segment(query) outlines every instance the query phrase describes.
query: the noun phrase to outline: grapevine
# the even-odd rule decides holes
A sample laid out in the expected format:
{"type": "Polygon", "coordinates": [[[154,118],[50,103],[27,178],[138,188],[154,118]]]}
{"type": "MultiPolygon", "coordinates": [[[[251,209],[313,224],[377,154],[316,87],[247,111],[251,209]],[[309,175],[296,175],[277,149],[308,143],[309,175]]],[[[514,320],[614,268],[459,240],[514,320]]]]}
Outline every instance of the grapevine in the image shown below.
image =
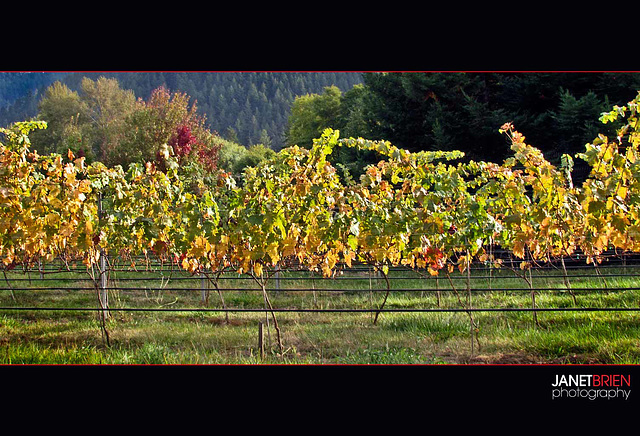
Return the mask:
{"type": "MultiPolygon", "coordinates": [[[[280,329],[267,291],[267,283],[278,267],[296,265],[332,278],[344,264],[349,267],[355,262],[366,263],[382,274],[388,285],[374,324],[391,291],[388,276],[391,267],[403,267],[436,275],[468,271],[473,259],[501,266],[488,249],[494,244],[508,250],[521,260],[522,278],[535,262],[567,257],[579,251],[585,253],[587,262],[598,264],[607,248],[640,252],[640,139],[638,109],[640,94],[630,103],[603,114],[600,121],[619,123],[615,140],[600,135],[577,156],[592,167],[588,179],[580,186],[575,186],[571,176],[573,158],[564,154],[560,167],[553,165],[508,122],[499,129],[511,144],[512,155],[502,163],[462,161],[463,152],[425,151],[413,153],[398,148],[387,141],[339,137],[339,132],[328,128],[308,149],[296,146],[283,149],[273,157],[245,170],[241,183],[229,174],[216,169],[211,186],[200,183],[195,190],[178,172],[182,158],[197,146],[187,126],[178,130],[172,140],[158,151],[158,161],[110,168],[97,161],[88,166],[82,156],[54,154],[43,156],[30,149],[29,132],[47,127],[44,122],[22,122],[0,130],[5,140],[0,144],[0,261],[4,270],[57,260],[81,260],[89,271],[106,254],[131,260],[152,255],[181,267],[186,272],[207,276],[221,295],[217,280],[225,270],[247,275],[259,285],[276,330],[281,354],[284,350],[280,329]],[[343,184],[328,158],[338,146],[377,152],[381,160],[368,166],[358,182],[343,184]]],[[[477,333],[478,325],[468,312],[477,333]]]]}

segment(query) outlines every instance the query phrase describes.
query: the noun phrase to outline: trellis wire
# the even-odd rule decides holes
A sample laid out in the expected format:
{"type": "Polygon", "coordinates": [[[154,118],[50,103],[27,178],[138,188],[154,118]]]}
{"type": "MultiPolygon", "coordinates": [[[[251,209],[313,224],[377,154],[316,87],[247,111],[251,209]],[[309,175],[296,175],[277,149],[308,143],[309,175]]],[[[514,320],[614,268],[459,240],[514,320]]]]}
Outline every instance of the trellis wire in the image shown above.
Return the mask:
{"type": "MultiPolygon", "coordinates": [[[[602,288],[596,287],[576,288],[572,287],[571,289],[563,288],[505,288],[500,289],[480,288],[470,288],[470,291],[475,293],[484,292],[492,293],[499,292],[515,292],[546,291],[565,292],[570,291],[586,292],[609,291],[629,291],[640,290],[640,287],[612,287],[602,288]]],[[[299,292],[311,292],[315,291],[330,292],[386,292],[387,288],[320,288],[316,287],[314,288],[267,288],[267,290],[276,291],[299,292]]],[[[101,289],[111,291],[202,291],[202,287],[194,288],[141,287],[106,287],[101,289]]],[[[11,288],[0,288],[0,291],[40,291],[57,290],[78,291],[95,290],[95,287],[49,287],[45,288],[29,287],[25,287],[19,288],[13,287],[11,288]]],[[[449,288],[391,288],[390,290],[394,292],[426,292],[430,291],[453,292],[456,290],[449,288]]],[[[220,288],[221,291],[231,291],[262,292],[261,288],[252,288],[242,287],[240,288],[220,288]]]]}
{"type": "MultiPolygon", "coordinates": [[[[333,308],[314,309],[302,308],[274,308],[272,312],[307,312],[311,313],[330,312],[340,313],[409,312],[425,313],[436,312],[550,312],[593,311],[640,311],[638,307],[594,307],[590,308],[576,307],[550,308],[533,307],[503,308],[371,308],[367,309],[333,308]]],[[[360,264],[344,270],[348,273],[367,273],[362,277],[332,277],[322,279],[329,281],[354,280],[369,280],[369,286],[365,288],[325,288],[315,286],[315,281],[320,279],[313,275],[306,277],[287,276],[287,273],[304,272],[304,270],[288,269],[277,267],[276,291],[297,292],[331,292],[351,293],[366,292],[372,293],[387,292],[385,288],[371,287],[372,271],[370,265],[360,264]],[[290,288],[280,286],[280,282],[312,280],[313,288],[302,287],[290,288]]],[[[168,262],[157,264],[162,269],[150,269],[149,265],[154,262],[147,262],[147,268],[133,269],[117,268],[120,266],[116,260],[106,272],[148,273],[153,272],[161,272],[163,277],[118,277],[117,282],[138,281],[148,281],[167,279],[172,281],[185,280],[201,280],[201,287],[142,287],[108,286],[101,280],[100,292],[117,291],[125,292],[148,291],[179,292],[203,291],[204,274],[190,274],[180,269],[173,269],[174,265],[168,262]],[[186,274],[181,276],[164,276],[164,272],[186,274]],[[167,264],[171,268],[164,268],[167,264]]],[[[638,291],[640,287],[570,287],[544,288],[522,287],[478,288],[468,286],[470,293],[519,292],[559,292],[638,291]]],[[[622,254],[609,254],[606,262],[617,261],[621,256],[626,273],[568,274],[532,274],[530,278],[576,278],[639,277],[634,270],[639,266],[637,255],[622,254]]],[[[105,311],[156,312],[265,312],[264,308],[118,308],[108,307],[105,311]]],[[[11,278],[12,281],[22,281],[37,282],[73,280],[80,282],[92,280],[88,278],[66,277],[48,278],[43,275],[49,273],[83,273],[86,269],[61,268],[55,269],[39,264],[35,270],[25,269],[23,273],[37,272],[40,278],[11,278]]],[[[461,280],[496,279],[521,279],[521,277],[510,275],[503,276],[494,274],[501,269],[507,272],[520,267],[487,268],[481,263],[473,263],[471,268],[475,271],[489,270],[492,275],[468,276],[450,276],[450,280],[461,280]]],[[[59,286],[31,287],[0,287],[0,291],[33,291],[62,290],[71,291],[96,290],[95,286],[87,287],[71,287],[59,286]]],[[[8,307],[0,307],[0,311],[95,311],[97,308],[43,307],[8,307]]],[[[434,288],[390,288],[390,292],[456,292],[455,289],[438,286],[434,288]]],[[[414,276],[393,276],[390,280],[438,280],[435,276],[418,273],[414,276]]],[[[220,292],[260,292],[262,289],[246,287],[219,287],[220,292]]],[[[228,272],[217,280],[248,280],[248,276],[240,276],[233,272],[228,272]]],[[[566,268],[590,269],[594,267],[582,264],[575,266],[570,265],[566,268]]],[[[413,271],[405,267],[391,267],[390,271],[413,271]]],[[[538,265],[533,269],[540,270],[553,267],[546,265],[538,265]]],[[[521,261],[512,258],[508,261],[513,265],[519,265],[521,261]]],[[[599,265],[599,268],[616,267],[611,265],[599,265]]]]}
{"type": "MultiPolygon", "coordinates": [[[[598,274],[538,275],[532,275],[531,278],[589,278],[612,277],[640,277],[640,274],[630,274],[598,274]]],[[[11,278],[11,281],[63,281],[67,280],[82,281],[91,281],[91,278],[63,277],[57,278],[11,278]]],[[[403,277],[393,276],[392,280],[416,280],[420,279],[433,280],[438,280],[437,276],[421,276],[417,275],[412,277],[403,277]]],[[[498,278],[502,280],[511,279],[521,280],[521,278],[516,276],[505,276],[487,275],[485,276],[474,276],[473,279],[494,279],[498,278]]],[[[158,277],[124,277],[117,280],[122,281],[147,281],[158,280],[158,277]]],[[[292,277],[280,276],[277,280],[284,281],[290,280],[293,281],[317,280],[319,278],[309,277],[292,277]]],[[[201,276],[189,276],[185,277],[172,277],[171,281],[192,280],[201,280],[201,276]]],[[[332,277],[330,280],[344,281],[355,280],[363,280],[363,277],[332,277]]],[[[217,280],[247,280],[249,277],[227,277],[221,276],[217,280]]],[[[452,276],[451,280],[467,280],[467,278],[462,276],[452,276]]]]}
{"type": "MultiPolygon", "coordinates": [[[[545,308],[535,307],[537,308],[431,308],[417,309],[413,308],[379,309],[332,308],[320,309],[284,308],[274,308],[268,310],[275,312],[311,312],[315,313],[326,312],[360,313],[381,312],[385,313],[416,312],[420,313],[437,312],[575,312],[595,312],[600,311],[604,312],[613,311],[640,311],[640,307],[607,307],[603,308],[595,307],[545,308]]],[[[265,308],[150,308],[109,308],[108,311],[113,312],[227,312],[252,312],[265,313],[265,308]]],[[[82,308],[60,307],[16,307],[7,306],[0,307],[0,311],[80,311],[95,312],[96,308],[86,307],[82,308]]]]}

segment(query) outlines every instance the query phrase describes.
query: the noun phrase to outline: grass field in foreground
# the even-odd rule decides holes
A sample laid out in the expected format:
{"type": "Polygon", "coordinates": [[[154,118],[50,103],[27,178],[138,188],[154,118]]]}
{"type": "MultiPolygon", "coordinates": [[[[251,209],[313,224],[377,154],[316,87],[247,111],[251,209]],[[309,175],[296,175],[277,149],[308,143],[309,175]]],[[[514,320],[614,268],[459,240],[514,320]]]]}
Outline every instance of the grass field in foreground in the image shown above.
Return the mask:
{"type": "MultiPolygon", "coordinates": [[[[228,290],[218,294],[211,285],[183,273],[119,271],[111,274],[109,297],[111,316],[106,325],[108,346],[96,310],[11,310],[7,308],[97,308],[96,292],[86,273],[47,273],[41,281],[38,274],[10,273],[0,286],[0,322],[0,364],[257,364],[261,363],[330,364],[565,363],[640,364],[640,311],[472,312],[475,331],[472,338],[470,316],[464,312],[383,312],[374,325],[374,312],[276,312],[276,317],[282,336],[284,355],[279,356],[273,320],[266,312],[262,293],[250,280],[233,275],[219,282],[222,289],[252,287],[253,291],[228,290]],[[179,309],[222,309],[222,297],[227,308],[263,309],[257,312],[183,311],[179,309]],[[258,348],[259,323],[264,325],[265,357],[261,358],[258,348]],[[148,308],[169,310],[164,312],[132,312],[117,309],[148,308]],[[209,288],[208,305],[201,301],[203,287],[209,288]]],[[[452,274],[450,282],[446,277],[420,278],[410,271],[391,271],[391,290],[384,309],[532,308],[532,301],[527,282],[506,268],[500,271],[474,270],[468,284],[472,290],[469,302],[466,275],[452,274]]],[[[569,270],[570,281],[576,300],[566,289],[562,275],[558,270],[533,271],[532,287],[549,290],[535,292],[536,308],[640,308],[640,291],[626,288],[640,287],[640,278],[633,275],[634,268],[601,268],[602,278],[592,269],[569,270]]],[[[269,282],[271,303],[275,309],[377,309],[385,296],[385,281],[365,269],[331,279],[312,278],[308,273],[282,273],[278,292],[273,279],[269,282]]]]}

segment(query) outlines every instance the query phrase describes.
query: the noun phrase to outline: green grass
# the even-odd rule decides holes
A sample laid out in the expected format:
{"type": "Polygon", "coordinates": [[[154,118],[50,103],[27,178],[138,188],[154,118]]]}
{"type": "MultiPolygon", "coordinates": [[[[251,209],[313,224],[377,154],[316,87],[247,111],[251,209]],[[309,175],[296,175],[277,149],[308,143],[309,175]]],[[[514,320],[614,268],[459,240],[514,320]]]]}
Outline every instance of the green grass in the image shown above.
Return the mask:
{"type": "MultiPolygon", "coordinates": [[[[373,313],[276,313],[283,339],[284,354],[279,356],[273,320],[266,312],[229,312],[228,319],[224,312],[132,312],[113,310],[107,323],[108,345],[96,311],[28,311],[6,310],[0,312],[0,364],[249,364],[272,363],[313,364],[570,363],[640,364],[640,312],[537,312],[537,325],[532,312],[474,312],[473,317],[478,330],[472,341],[470,318],[465,312],[382,313],[377,323],[373,324],[373,313]],[[266,355],[262,359],[258,349],[258,325],[264,324],[266,355]]],[[[268,290],[274,308],[377,309],[384,298],[384,281],[363,271],[349,276],[357,279],[307,280],[308,273],[283,273],[279,291],[268,290]]],[[[174,273],[167,284],[168,272],[116,272],[114,283],[121,287],[139,287],[134,291],[109,291],[110,308],[204,308],[200,295],[200,280],[174,280],[186,274],[174,273]],[[154,277],[153,281],[129,281],[125,278],[154,277]],[[179,290],[155,289],[163,285],[179,290]]],[[[37,274],[7,274],[15,299],[8,290],[0,290],[0,307],[97,308],[96,291],[78,289],[92,286],[86,274],[58,273],[45,276],[56,280],[40,281],[37,274]],[[53,286],[66,288],[59,290],[46,289],[53,286]],[[39,289],[18,290],[19,286],[39,289]]],[[[593,289],[576,293],[577,304],[565,289],[558,272],[535,272],[534,287],[556,289],[536,293],[536,307],[640,307],[640,291],[602,289],[603,281],[587,269],[571,280],[572,287],[593,289]]],[[[413,308],[418,309],[460,308],[460,300],[467,305],[466,279],[458,274],[451,275],[459,296],[450,291],[449,281],[442,276],[437,280],[438,299],[435,278],[411,278],[410,270],[391,273],[392,290],[385,307],[389,309],[413,308]]],[[[531,308],[530,292],[514,290],[528,285],[505,269],[494,273],[492,280],[472,278],[471,307],[476,308],[531,308]]],[[[251,286],[255,291],[224,291],[223,296],[226,307],[264,309],[265,304],[261,293],[249,279],[220,281],[222,288],[251,286]]],[[[608,288],[640,286],[640,280],[633,276],[605,278],[608,288]]],[[[222,308],[220,297],[211,287],[207,309],[222,308]]]]}

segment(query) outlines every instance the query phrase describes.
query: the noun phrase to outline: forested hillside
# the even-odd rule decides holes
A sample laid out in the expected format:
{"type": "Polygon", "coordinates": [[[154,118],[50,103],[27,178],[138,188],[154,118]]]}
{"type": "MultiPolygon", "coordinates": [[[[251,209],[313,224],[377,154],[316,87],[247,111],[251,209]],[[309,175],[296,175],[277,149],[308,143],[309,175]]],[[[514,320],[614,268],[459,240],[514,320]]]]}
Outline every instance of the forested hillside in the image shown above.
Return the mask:
{"type": "Polygon", "coordinates": [[[12,104],[17,100],[23,97],[36,93],[40,89],[47,86],[57,80],[64,78],[65,73],[35,73],[15,72],[13,73],[4,73],[0,74],[0,107],[5,107],[12,104]]]}
{"type": "Polygon", "coordinates": [[[186,93],[192,100],[197,102],[198,112],[206,117],[207,126],[226,138],[247,146],[255,144],[264,144],[276,150],[282,148],[291,105],[296,96],[322,92],[324,87],[334,85],[345,92],[362,81],[361,73],[347,73],[321,72],[317,73],[235,72],[204,73],[194,72],[117,72],[111,73],[94,72],[90,73],[39,73],[35,74],[13,73],[0,73],[0,125],[5,126],[12,122],[25,120],[35,116],[38,111],[38,102],[46,87],[57,79],[73,90],[78,90],[83,76],[95,80],[101,76],[116,78],[123,89],[132,90],[137,97],[147,100],[154,89],[164,85],[171,91],[186,93]]]}

